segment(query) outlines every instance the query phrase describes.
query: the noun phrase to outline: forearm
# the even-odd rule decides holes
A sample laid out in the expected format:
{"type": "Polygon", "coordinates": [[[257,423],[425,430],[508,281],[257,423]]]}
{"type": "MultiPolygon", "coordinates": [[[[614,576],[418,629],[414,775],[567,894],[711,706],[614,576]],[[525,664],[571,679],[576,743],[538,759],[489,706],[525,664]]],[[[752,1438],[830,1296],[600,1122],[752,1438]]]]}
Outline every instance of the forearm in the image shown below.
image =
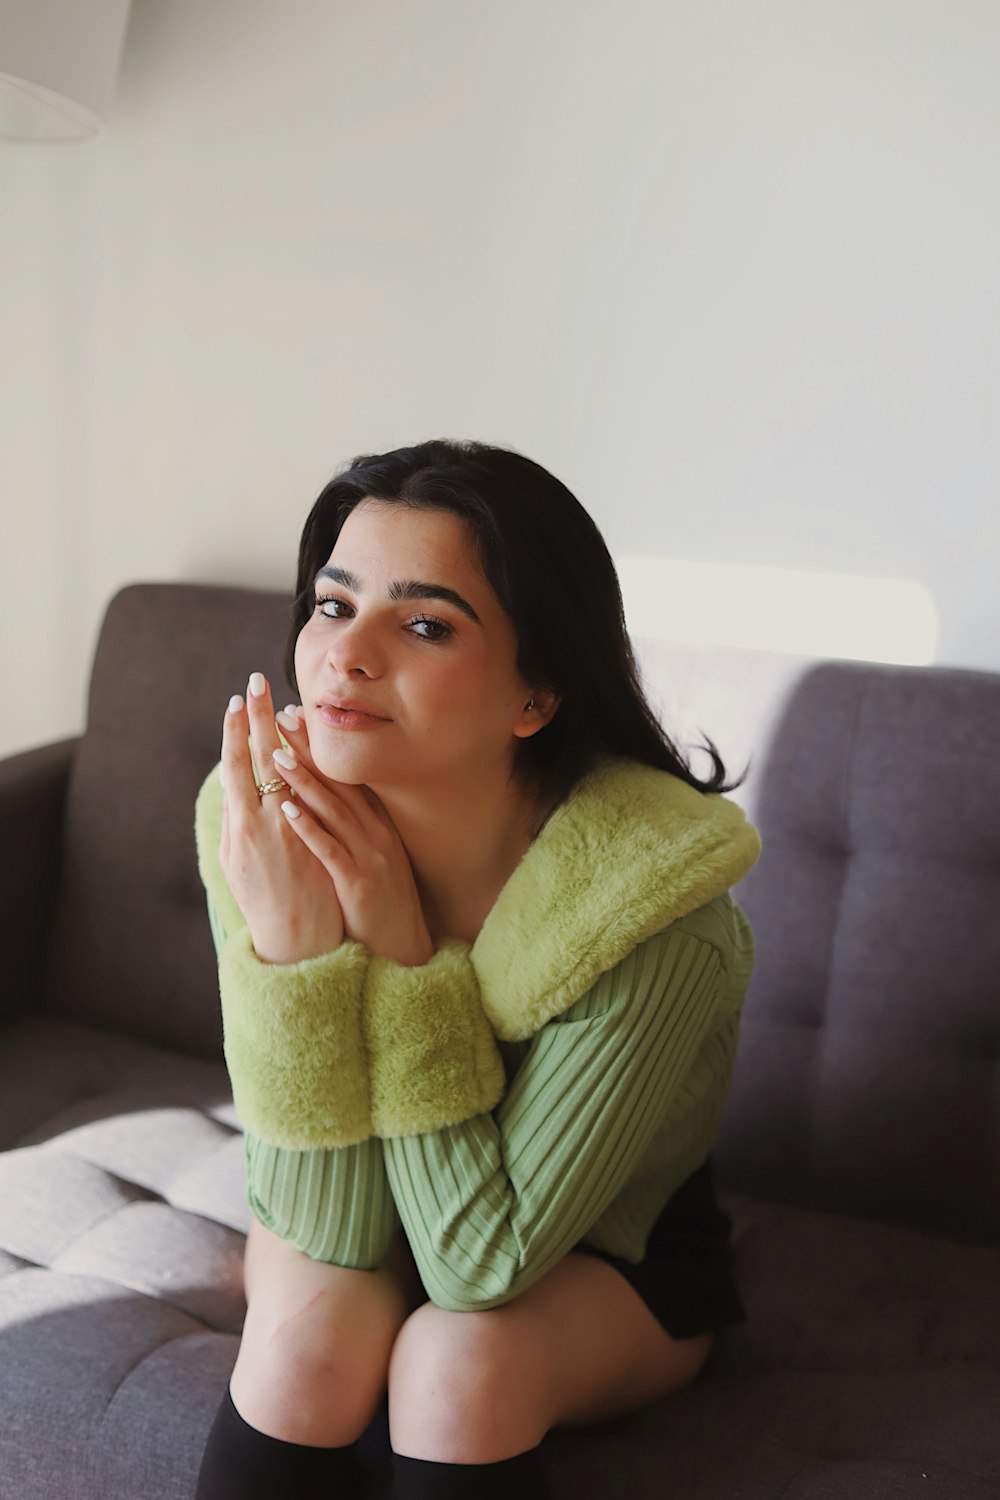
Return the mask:
{"type": "Polygon", "coordinates": [[[600,980],[563,1018],[539,1032],[498,1109],[442,1130],[384,1141],[388,1179],[428,1293],[437,1304],[453,1310],[494,1307],[512,1299],[541,1277],[583,1238],[631,1179],[640,1163],[645,1173],[653,1152],[658,1176],[670,1192],[698,1162],[693,1157],[711,1142],[696,1140],[699,1120],[714,1128],[716,1100],[725,1093],[736,1026],[722,963],[716,949],[678,931],[657,936],[600,980]],[[725,1048],[715,1044],[724,1031],[732,1038],[725,1048]]]}
{"type": "Polygon", "coordinates": [[[256,1217],[274,1232],[315,1260],[358,1269],[373,1269],[382,1263],[400,1222],[388,1181],[380,1142],[374,1137],[357,1145],[326,1150],[298,1151],[277,1147],[248,1133],[244,1142],[248,1201],[256,1217]]]}

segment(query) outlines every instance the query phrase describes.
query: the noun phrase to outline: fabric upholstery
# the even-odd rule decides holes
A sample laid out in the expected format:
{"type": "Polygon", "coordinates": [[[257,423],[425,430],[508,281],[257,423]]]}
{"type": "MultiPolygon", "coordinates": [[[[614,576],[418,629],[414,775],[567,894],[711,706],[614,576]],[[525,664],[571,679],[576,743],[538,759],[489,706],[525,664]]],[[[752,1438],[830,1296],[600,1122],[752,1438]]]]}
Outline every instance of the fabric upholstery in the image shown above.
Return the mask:
{"type": "MultiPolygon", "coordinates": [[[[690,1500],[985,1500],[1000,1491],[1000,1394],[996,1064],[1000,1041],[1000,824],[996,818],[1000,676],[954,669],[902,668],[649,646],[640,655],[660,702],[679,701],[680,740],[708,730],[733,773],[753,748],[752,774],[734,794],[761,831],[763,855],[735,892],[758,940],[733,1083],[714,1160],[721,1204],[734,1218],[734,1251],[749,1322],[723,1331],[699,1380],[660,1403],[592,1430],[549,1434],[540,1454],[557,1500],[661,1500],[666,1493],[690,1500]]],[[[278,699],[286,603],[275,594],[188,585],[139,585],[112,600],[98,646],[85,735],[0,764],[0,817],[9,972],[0,1006],[0,1496],[14,1500],[191,1500],[202,1447],[235,1358],[242,1319],[242,1246],[250,1218],[243,1191],[242,1135],[222,1063],[216,971],[192,836],[193,797],[217,756],[225,702],[255,668],[269,673],[278,699]]],[[[383,1478],[386,1438],[384,1410],[361,1444],[383,1478]]]]}
{"type": "Polygon", "coordinates": [[[741,904],[762,940],[745,1014],[740,1057],[727,1109],[725,1139],[718,1155],[720,1182],[747,1194],[927,1227],[984,1244],[1000,1242],[1000,1140],[996,1081],[1000,1047],[1000,855],[1000,677],[984,672],[832,662],[814,666],[785,703],[758,774],[755,809],[764,844],[761,860],[737,889],[741,904]]]}
{"type": "Polygon", "coordinates": [[[151,584],[123,588],[109,604],[98,642],[88,700],[88,723],[70,773],[58,902],[40,979],[39,1002],[45,1009],[209,1058],[221,1058],[221,1028],[215,986],[215,961],[196,864],[192,813],[198,788],[220,752],[224,711],[233,692],[245,693],[250,671],[263,670],[280,705],[293,699],[281,669],[288,610],[280,595],[189,585],[151,584]]]}

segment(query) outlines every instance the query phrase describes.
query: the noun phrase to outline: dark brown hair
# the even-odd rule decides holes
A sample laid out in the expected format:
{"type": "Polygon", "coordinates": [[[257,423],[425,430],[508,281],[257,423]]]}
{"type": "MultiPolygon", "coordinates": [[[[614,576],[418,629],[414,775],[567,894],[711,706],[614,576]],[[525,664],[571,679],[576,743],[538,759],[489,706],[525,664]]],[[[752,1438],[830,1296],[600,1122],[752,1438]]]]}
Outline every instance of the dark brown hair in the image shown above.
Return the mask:
{"type": "Polygon", "coordinates": [[[516,628],[519,670],[529,684],[556,692],[561,702],[548,726],[518,743],[513,771],[534,786],[542,803],[559,803],[601,754],[622,755],[670,772],[703,793],[727,792],[740,785],[748,773],[727,784],[724,765],[713,742],[704,736],[715,771],[706,783],[697,778],[653,712],[644,693],[626,627],[619,584],[613,562],[595,522],[567,487],[540,465],[514,451],[479,442],[438,439],[380,454],[357,456],[324,487],[306,519],[300,542],[295,595],[284,667],[295,692],[294,651],[299,633],[314,611],[315,575],[329,558],[347,516],[364,499],[448,512],[462,518],[474,537],[483,573],[516,628]]]}

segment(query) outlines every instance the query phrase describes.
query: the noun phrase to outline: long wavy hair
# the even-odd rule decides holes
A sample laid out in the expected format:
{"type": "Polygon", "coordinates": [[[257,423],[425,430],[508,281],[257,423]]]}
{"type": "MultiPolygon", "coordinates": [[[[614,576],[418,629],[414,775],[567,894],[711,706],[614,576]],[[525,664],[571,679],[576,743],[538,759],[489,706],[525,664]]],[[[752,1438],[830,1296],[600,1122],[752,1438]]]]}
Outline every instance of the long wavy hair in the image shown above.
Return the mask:
{"type": "Polygon", "coordinates": [[[321,491],[305,522],[299,546],[296,586],[284,663],[287,680],[298,694],[293,660],[297,636],[314,611],[315,575],[329,558],[347,516],[364,499],[449,512],[463,520],[474,537],[481,569],[514,626],[518,643],[517,667],[528,684],[553,691],[561,701],[552,721],[534,735],[517,741],[513,773],[533,787],[541,803],[560,803],[602,754],[625,756],[669,772],[703,793],[727,792],[741,785],[749,770],[730,783],[715,744],[704,736],[715,771],[706,782],[697,778],[646,700],[626,626],[619,583],[611,556],[596,524],[569,489],[541,465],[514,451],[480,442],[438,439],[384,453],[354,457],[321,491]]]}

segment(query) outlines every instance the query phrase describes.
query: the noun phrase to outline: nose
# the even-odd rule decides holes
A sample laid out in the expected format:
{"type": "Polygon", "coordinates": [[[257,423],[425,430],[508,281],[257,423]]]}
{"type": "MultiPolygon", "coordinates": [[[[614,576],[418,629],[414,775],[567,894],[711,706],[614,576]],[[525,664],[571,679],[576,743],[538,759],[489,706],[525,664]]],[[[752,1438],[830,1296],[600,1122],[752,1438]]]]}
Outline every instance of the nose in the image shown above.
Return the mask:
{"type": "Polygon", "coordinates": [[[378,678],[382,675],[384,664],[372,626],[355,616],[340,623],[328,648],[327,658],[329,666],[343,678],[354,677],[378,678]]]}

